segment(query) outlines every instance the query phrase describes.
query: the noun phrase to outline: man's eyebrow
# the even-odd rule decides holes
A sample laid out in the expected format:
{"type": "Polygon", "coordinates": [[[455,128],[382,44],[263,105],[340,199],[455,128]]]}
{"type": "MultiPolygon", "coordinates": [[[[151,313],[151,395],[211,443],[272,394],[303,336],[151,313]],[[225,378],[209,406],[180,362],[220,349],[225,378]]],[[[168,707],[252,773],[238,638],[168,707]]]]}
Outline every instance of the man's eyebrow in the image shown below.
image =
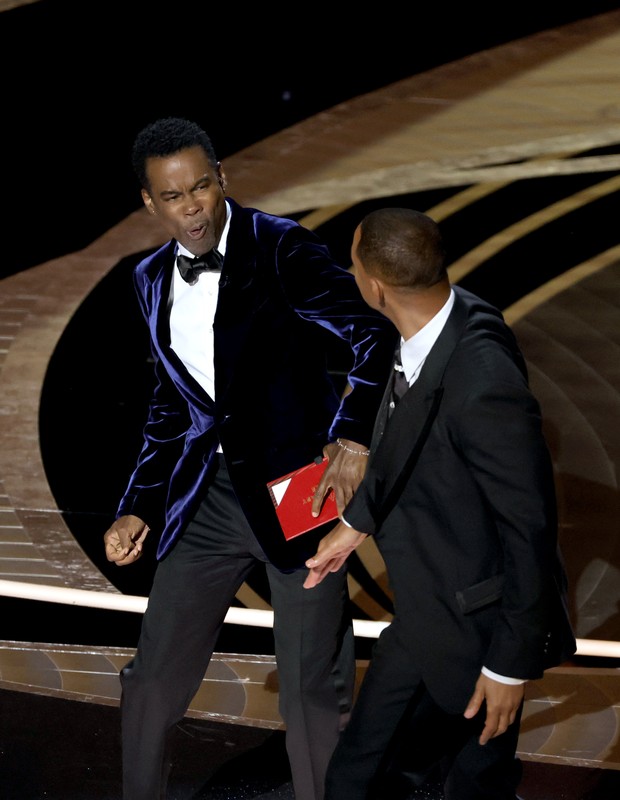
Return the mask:
{"type": "MultiPolygon", "coordinates": [[[[206,182],[207,183],[212,183],[214,182],[211,176],[206,174],[196,180],[189,191],[193,190],[201,184],[206,182]]],[[[182,190],[178,189],[165,189],[160,192],[160,196],[170,195],[174,195],[182,193],[182,190]]]]}

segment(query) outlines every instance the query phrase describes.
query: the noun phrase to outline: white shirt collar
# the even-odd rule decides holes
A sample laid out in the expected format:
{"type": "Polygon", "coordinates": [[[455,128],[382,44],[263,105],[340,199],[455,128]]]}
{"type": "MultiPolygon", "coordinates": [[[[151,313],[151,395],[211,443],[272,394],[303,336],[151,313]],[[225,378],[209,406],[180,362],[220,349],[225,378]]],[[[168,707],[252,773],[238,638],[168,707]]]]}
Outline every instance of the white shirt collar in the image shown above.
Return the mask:
{"type": "Polygon", "coordinates": [[[427,356],[441,332],[448,318],[453,306],[455,298],[454,292],[451,288],[449,297],[445,304],[429,322],[415,334],[406,341],[401,338],[401,358],[405,376],[410,384],[416,379],[427,356]]]}

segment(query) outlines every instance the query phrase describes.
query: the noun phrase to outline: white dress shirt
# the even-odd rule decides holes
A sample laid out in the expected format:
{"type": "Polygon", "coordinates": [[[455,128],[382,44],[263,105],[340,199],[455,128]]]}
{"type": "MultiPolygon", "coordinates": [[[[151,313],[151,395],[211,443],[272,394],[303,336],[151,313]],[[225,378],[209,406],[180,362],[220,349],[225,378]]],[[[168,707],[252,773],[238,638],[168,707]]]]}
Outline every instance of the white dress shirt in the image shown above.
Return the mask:
{"type": "MultiPolygon", "coordinates": [[[[219,282],[221,276],[219,272],[203,272],[199,274],[197,282],[190,285],[181,276],[175,261],[169,301],[171,346],[191,374],[213,400],[215,399],[213,322],[218,298],[219,282]]],[[[230,224],[231,211],[227,202],[227,213],[226,222],[217,249],[224,257],[230,224]]],[[[191,257],[195,255],[178,243],[177,253],[191,257]]],[[[218,445],[217,452],[222,452],[222,446],[218,445]]]]}
{"type": "MultiPolygon", "coordinates": [[[[183,280],[175,263],[170,296],[170,324],[171,346],[189,371],[211,398],[215,398],[213,351],[213,323],[217,302],[220,273],[214,272],[204,272],[199,274],[197,282],[192,285],[183,280]]],[[[224,229],[217,247],[218,251],[225,256],[231,213],[227,203],[227,217],[224,229]]],[[[195,256],[179,243],[176,253],[193,257],[195,256]]]]}

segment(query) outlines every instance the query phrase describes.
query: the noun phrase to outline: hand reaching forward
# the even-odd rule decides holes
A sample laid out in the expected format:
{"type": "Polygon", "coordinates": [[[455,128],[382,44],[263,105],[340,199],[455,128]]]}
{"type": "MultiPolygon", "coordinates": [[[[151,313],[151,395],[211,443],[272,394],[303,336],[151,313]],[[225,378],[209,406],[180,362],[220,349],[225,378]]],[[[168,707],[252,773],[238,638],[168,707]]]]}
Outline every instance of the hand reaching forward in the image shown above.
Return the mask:
{"type": "Polygon", "coordinates": [[[328,464],[316,489],[312,505],[312,513],[314,517],[320,514],[324,499],[330,490],[334,491],[338,514],[341,515],[362,480],[366,469],[368,458],[368,452],[363,446],[348,440],[338,440],[342,444],[330,443],[323,448],[323,455],[328,458],[328,464]]]}
{"type": "Polygon", "coordinates": [[[479,740],[480,745],[484,745],[491,739],[504,733],[514,720],[525,693],[525,684],[512,685],[499,682],[481,673],[477,681],[475,689],[464,713],[467,719],[473,718],[479,711],[484,701],[486,701],[486,714],[485,725],[479,740]]]}
{"type": "Polygon", "coordinates": [[[304,583],[304,588],[312,588],[319,584],[329,572],[337,572],[342,566],[351,553],[367,536],[340,522],[320,541],[317,553],[304,563],[309,569],[309,573],[304,583]]]}
{"type": "Polygon", "coordinates": [[[149,531],[149,527],[139,517],[132,515],[119,516],[104,535],[105,550],[108,561],[115,562],[119,567],[136,562],[142,554],[144,542],[149,531]]]}

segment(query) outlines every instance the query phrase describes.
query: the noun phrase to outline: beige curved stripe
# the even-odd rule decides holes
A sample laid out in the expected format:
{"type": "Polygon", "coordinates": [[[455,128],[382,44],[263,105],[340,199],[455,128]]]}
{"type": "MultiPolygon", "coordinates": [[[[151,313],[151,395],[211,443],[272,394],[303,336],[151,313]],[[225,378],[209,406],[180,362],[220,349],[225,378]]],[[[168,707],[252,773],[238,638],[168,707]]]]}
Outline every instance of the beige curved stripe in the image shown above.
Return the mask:
{"type": "Polygon", "coordinates": [[[0,0],[0,13],[6,11],[16,8],[20,6],[32,4],[40,0],[0,0]]]}
{"type": "Polygon", "coordinates": [[[534,309],[545,303],[564,290],[578,283],[585,278],[620,260],[620,244],[599,254],[546,283],[505,309],[503,313],[507,322],[512,325],[534,309]]]}
{"type": "Polygon", "coordinates": [[[247,609],[253,609],[270,610],[272,606],[245,582],[237,592],[236,597],[247,609]]]}
{"type": "Polygon", "coordinates": [[[461,258],[451,264],[448,270],[452,282],[457,283],[482,263],[515,241],[548,223],[607,194],[611,193],[620,189],[620,176],[615,176],[585,189],[548,206],[536,213],[526,217],[483,242],[477,247],[472,249],[461,258]]]}
{"type": "Polygon", "coordinates": [[[366,593],[366,592],[356,579],[349,575],[348,579],[350,596],[353,602],[374,621],[390,621],[393,615],[386,610],[383,606],[366,593]]]}
{"type": "MultiPolygon", "coordinates": [[[[315,229],[360,202],[371,199],[446,187],[473,184],[446,202],[446,208],[441,204],[426,212],[438,221],[446,215],[460,209],[470,202],[516,180],[603,172],[620,170],[620,155],[614,155],[567,158],[576,151],[555,152],[551,158],[546,154],[535,154],[526,161],[516,164],[497,164],[469,166],[471,159],[464,159],[460,162],[421,162],[358,174],[346,181],[335,181],[328,191],[326,186],[318,187],[314,201],[323,196],[348,196],[350,201],[323,205],[299,219],[302,224],[311,229],[315,229]],[[489,189],[479,188],[486,184],[489,189]]],[[[305,200],[306,187],[297,190],[298,195],[292,203],[296,211],[295,205],[310,206],[310,196],[305,200]]],[[[620,131],[615,129],[612,143],[620,139],[620,131]]],[[[512,158],[520,157],[513,151],[512,158]]]]}
{"type": "Polygon", "coordinates": [[[321,225],[333,219],[342,213],[346,211],[351,207],[351,203],[343,203],[339,204],[326,206],[313,211],[298,220],[303,226],[311,230],[315,230],[321,225]]]}
{"type": "MultiPolygon", "coordinates": [[[[533,158],[523,163],[468,167],[466,161],[430,161],[405,164],[360,173],[345,179],[336,179],[285,190],[277,197],[280,202],[285,195],[286,205],[270,203],[267,210],[273,213],[283,213],[282,208],[288,208],[288,214],[309,209],[322,209],[315,219],[325,222],[345,208],[361,202],[426,190],[494,181],[505,182],[530,178],[616,171],[620,170],[620,155],[603,156],[588,156],[572,159],[554,158],[539,160],[533,158]]],[[[305,224],[313,224],[313,212],[301,218],[305,224]]],[[[620,139],[620,132],[616,131],[615,139],[620,139]]]]}
{"type": "MultiPolygon", "coordinates": [[[[574,158],[575,154],[580,152],[586,144],[580,137],[579,142],[571,141],[572,147],[567,147],[563,151],[544,152],[528,157],[527,162],[519,165],[519,178],[528,177],[535,177],[535,173],[541,169],[538,165],[543,164],[545,172],[552,170],[555,174],[559,174],[560,168],[558,162],[562,161],[561,174],[566,174],[564,159],[573,158],[569,165],[570,172],[591,172],[594,165],[599,169],[617,169],[620,165],[620,158],[616,156],[586,156],[582,158],[574,158]],[[523,176],[522,171],[527,169],[527,174],[523,176]]],[[[488,174],[481,170],[487,177],[427,210],[426,213],[438,222],[486,196],[508,185],[509,180],[493,181],[488,180],[488,174]]],[[[302,225],[313,230],[353,207],[354,203],[340,203],[315,209],[300,219],[302,225]]],[[[453,170],[454,183],[459,183],[463,173],[459,167],[453,170]]],[[[504,152],[500,159],[514,158],[515,154],[512,150],[509,155],[504,152]]],[[[609,144],[609,131],[604,139],[604,144],[609,144]]],[[[497,163],[493,163],[486,169],[497,169],[497,163]]],[[[614,130],[612,140],[616,139],[619,133],[614,130]]],[[[498,154],[493,152],[492,158],[497,160],[498,154]]],[[[591,147],[593,143],[589,140],[586,145],[591,147]]],[[[567,143],[563,137],[561,144],[567,143]]],[[[554,139],[554,144],[561,143],[554,139]]]]}
{"type": "MultiPolygon", "coordinates": [[[[436,221],[440,222],[471,204],[509,185],[510,181],[485,181],[468,187],[429,209],[425,212],[436,221]]],[[[570,149],[563,153],[555,152],[553,160],[572,158],[580,150],[570,149]]],[[[536,162],[549,164],[551,160],[545,152],[529,160],[528,165],[536,162]]],[[[582,167],[581,159],[574,159],[582,167]]]]}

